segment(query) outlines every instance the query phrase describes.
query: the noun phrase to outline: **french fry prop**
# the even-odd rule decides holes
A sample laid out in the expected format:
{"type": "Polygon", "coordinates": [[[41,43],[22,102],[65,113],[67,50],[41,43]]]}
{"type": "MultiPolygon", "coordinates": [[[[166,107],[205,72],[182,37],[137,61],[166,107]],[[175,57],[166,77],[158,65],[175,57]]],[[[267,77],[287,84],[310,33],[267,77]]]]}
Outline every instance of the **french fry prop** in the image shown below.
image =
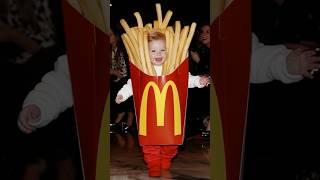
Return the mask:
{"type": "Polygon", "coordinates": [[[190,45],[191,40],[195,32],[196,24],[192,22],[191,26],[184,26],[181,30],[181,22],[176,20],[174,28],[168,25],[173,13],[170,9],[162,19],[161,5],[156,3],[157,19],[152,22],[145,25],[139,12],[134,13],[137,23],[137,27],[130,27],[124,19],[120,19],[120,23],[126,32],[121,36],[126,48],[130,61],[130,69],[133,92],[133,96],[135,104],[135,109],[137,120],[139,139],[140,145],[175,145],[182,144],[184,138],[185,120],[188,85],[188,66],[187,51],[190,45]],[[165,36],[166,52],[166,59],[164,64],[162,64],[162,72],[159,76],[156,72],[154,67],[151,63],[149,54],[148,35],[151,32],[157,32],[161,33],[165,36]]]}

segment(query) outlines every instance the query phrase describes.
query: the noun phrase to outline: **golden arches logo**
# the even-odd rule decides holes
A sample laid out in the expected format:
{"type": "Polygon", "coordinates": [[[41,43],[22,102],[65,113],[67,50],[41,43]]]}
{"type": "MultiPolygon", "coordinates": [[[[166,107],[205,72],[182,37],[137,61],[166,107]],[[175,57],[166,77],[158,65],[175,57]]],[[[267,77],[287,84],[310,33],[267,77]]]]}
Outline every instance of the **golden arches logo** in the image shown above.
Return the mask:
{"type": "Polygon", "coordinates": [[[139,130],[139,134],[145,136],[147,135],[147,101],[149,92],[151,87],[153,88],[155,96],[156,114],[157,121],[157,126],[164,126],[164,116],[166,97],[169,87],[170,86],[172,90],[173,94],[174,120],[174,135],[181,135],[182,130],[181,129],[181,116],[180,105],[179,94],[176,86],[174,82],[170,80],[170,81],[166,82],[161,92],[158,86],[155,82],[151,81],[145,86],[142,96],[140,110],[139,130]]]}

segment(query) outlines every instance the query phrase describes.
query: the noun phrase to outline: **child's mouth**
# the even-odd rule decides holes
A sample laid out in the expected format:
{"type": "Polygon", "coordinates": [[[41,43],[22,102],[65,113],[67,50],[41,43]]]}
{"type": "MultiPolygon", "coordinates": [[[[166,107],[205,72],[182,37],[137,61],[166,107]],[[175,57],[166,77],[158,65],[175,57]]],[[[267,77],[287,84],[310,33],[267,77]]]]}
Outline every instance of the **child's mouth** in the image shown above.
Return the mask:
{"type": "Polygon", "coordinates": [[[162,58],[155,58],[156,63],[157,62],[161,62],[162,60],[162,58]]]}

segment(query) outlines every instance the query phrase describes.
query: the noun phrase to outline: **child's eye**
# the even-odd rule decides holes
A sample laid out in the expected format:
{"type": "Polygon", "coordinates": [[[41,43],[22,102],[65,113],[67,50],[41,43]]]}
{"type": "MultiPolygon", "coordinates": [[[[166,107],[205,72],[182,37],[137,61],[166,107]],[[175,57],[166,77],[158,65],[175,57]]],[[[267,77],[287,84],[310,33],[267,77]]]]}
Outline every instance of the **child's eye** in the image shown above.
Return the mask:
{"type": "Polygon", "coordinates": [[[151,52],[155,52],[155,50],[151,50],[151,52]]]}
{"type": "Polygon", "coordinates": [[[161,52],[165,52],[165,49],[162,49],[161,52]]]}

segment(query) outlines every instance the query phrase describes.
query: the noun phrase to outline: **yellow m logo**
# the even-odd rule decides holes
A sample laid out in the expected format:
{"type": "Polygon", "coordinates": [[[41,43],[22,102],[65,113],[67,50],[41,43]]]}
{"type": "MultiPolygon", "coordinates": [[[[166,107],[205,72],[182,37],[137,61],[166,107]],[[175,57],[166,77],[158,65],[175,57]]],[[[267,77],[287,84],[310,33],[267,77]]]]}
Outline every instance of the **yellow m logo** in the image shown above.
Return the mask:
{"type": "Polygon", "coordinates": [[[156,110],[157,126],[164,126],[164,116],[166,97],[169,86],[171,86],[172,92],[173,92],[174,118],[174,135],[181,135],[181,116],[180,105],[179,94],[176,86],[174,82],[170,80],[165,84],[162,91],[160,93],[160,90],[158,86],[155,82],[151,81],[147,84],[143,92],[141,102],[140,111],[139,130],[139,134],[142,135],[146,136],[147,134],[147,122],[146,118],[147,114],[147,101],[150,88],[152,87],[154,91],[155,97],[156,110]]]}

